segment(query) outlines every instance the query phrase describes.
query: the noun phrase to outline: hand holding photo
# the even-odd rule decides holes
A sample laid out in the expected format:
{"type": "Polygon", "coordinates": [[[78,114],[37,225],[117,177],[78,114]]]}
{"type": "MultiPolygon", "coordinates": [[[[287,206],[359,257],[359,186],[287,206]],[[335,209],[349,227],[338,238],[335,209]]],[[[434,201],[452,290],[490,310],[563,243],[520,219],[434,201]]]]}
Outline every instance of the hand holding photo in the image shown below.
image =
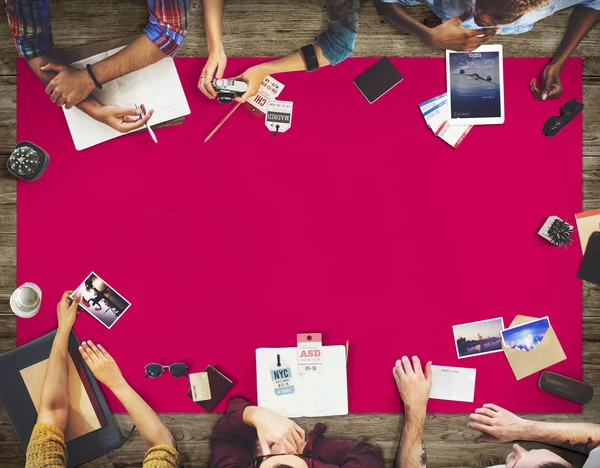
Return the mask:
{"type": "Polygon", "coordinates": [[[528,352],[539,346],[543,340],[550,327],[549,318],[545,317],[535,320],[513,327],[501,331],[501,334],[504,346],[508,348],[528,352]]]}
{"type": "Polygon", "coordinates": [[[479,355],[498,352],[502,351],[502,343],[500,331],[504,329],[503,317],[496,318],[453,326],[454,337],[457,353],[459,359],[479,355]]]}
{"type": "Polygon", "coordinates": [[[81,294],[80,306],[108,328],[110,329],[131,305],[130,303],[93,272],[92,272],[72,294],[70,297],[73,298],[77,293],[81,294]]]}

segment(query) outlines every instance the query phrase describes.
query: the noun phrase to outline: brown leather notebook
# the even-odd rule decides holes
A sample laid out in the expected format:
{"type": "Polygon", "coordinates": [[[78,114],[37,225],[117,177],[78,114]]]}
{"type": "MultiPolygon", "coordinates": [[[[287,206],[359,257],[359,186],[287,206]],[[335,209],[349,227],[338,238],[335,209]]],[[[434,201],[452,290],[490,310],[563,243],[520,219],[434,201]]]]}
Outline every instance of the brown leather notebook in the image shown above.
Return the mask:
{"type": "MultiPolygon", "coordinates": [[[[208,412],[212,412],[233,386],[233,381],[228,378],[213,366],[209,365],[203,372],[208,372],[209,383],[212,399],[210,400],[195,402],[208,412]]],[[[186,395],[192,400],[192,393],[190,388],[186,395]]]]}

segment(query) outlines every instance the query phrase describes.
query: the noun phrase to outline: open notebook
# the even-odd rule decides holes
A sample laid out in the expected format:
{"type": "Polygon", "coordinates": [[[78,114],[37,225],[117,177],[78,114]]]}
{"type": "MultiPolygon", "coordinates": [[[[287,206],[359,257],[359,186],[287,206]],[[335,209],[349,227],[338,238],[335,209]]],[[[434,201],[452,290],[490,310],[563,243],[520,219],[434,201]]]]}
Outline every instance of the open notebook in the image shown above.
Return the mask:
{"type": "MultiPolygon", "coordinates": [[[[97,89],[91,94],[102,104],[113,104],[129,108],[134,108],[134,103],[139,105],[144,104],[147,110],[154,109],[154,115],[148,123],[152,126],[190,114],[190,110],[172,57],[166,57],[158,62],[104,84],[102,90],[97,89]]],[[[93,119],[77,108],[67,110],[63,107],[64,112],[76,149],[81,150],[123,135],[121,133],[108,126],[93,119]]],[[[71,63],[74,68],[83,69],[88,64],[92,64],[105,59],[119,52],[124,47],[120,47],[71,63]]]]}
{"type": "Polygon", "coordinates": [[[256,350],[258,405],[269,408],[287,417],[316,417],[342,415],[348,414],[347,370],[346,365],[346,346],[323,346],[322,350],[323,360],[323,372],[299,374],[298,369],[298,352],[296,347],[290,348],[261,348],[256,350]],[[288,369],[288,373],[281,373],[284,369],[288,369]],[[277,367],[278,357],[281,365],[277,367]],[[279,388],[278,383],[284,385],[279,388]]]}

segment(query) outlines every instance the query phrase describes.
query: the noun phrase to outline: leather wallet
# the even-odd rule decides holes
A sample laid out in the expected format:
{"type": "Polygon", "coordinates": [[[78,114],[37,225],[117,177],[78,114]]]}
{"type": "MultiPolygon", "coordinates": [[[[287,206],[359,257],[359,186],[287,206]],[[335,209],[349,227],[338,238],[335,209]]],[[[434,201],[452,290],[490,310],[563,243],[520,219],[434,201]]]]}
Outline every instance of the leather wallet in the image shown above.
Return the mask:
{"type": "Polygon", "coordinates": [[[541,374],[538,384],[540,389],[546,392],[565,399],[584,405],[590,402],[593,396],[593,387],[583,382],[549,371],[546,371],[541,374]]]}

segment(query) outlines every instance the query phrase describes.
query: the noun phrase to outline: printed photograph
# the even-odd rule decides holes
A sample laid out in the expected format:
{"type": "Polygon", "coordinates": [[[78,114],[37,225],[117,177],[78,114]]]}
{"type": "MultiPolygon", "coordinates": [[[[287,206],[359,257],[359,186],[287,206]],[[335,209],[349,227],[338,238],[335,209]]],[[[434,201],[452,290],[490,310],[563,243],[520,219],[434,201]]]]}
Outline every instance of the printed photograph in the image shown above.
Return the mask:
{"type": "Polygon", "coordinates": [[[503,317],[457,325],[453,326],[454,337],[458,358],[464,358],[502,351],[502,341],[501,332],[504,328],[503,317]]]}
{"type": "Polygon", "coordinates": [[[540,319],[539,319],[510,328],[501,331],[501,335],[505,346],[512,349],[521,350],[527,352],[539,346],[543,340],[550,327],[549,318],[545,317],[540,319]]]}
{"type": "Polygon", "coordinates": [[[77,293],[81,294],[80,306],[103,324],[110,329],[129,307],[132,305],[98,276],[92,272],[72,295],[72,297],[77,293]]]}

